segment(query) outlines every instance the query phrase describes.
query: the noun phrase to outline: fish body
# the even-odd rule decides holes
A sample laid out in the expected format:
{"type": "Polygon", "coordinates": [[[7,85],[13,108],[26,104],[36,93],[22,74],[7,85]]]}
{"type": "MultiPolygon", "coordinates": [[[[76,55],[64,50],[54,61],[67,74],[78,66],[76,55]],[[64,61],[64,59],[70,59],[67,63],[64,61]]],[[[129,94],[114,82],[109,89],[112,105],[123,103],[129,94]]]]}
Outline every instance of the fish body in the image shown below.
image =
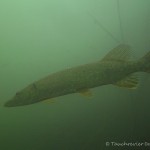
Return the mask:
{"type": "Polygon", "coordinates": [[[138,83],[138,82],[137,78],[132,75],[133,73],[142,71],[147,72],[150,70],[150,53],[149,53],[144,57],[137,61],[133,61],[129,60],[128,59],[130,48],[128,45],[121,44],[112,50],[100,61],[94,63],[88,64],[66,69],[52,74],[42,79],[31,84],[22,90],[16,93],[16,94],[12,99],[5,103],[6,108],[7,107],[12,107],[32,104],[35,103],[48,99],[73,93],[84,93],[88,90],[92,88],[104,85],[112,84],[115,85],[122,87],[131,88],[136,88],[138,83]]]}

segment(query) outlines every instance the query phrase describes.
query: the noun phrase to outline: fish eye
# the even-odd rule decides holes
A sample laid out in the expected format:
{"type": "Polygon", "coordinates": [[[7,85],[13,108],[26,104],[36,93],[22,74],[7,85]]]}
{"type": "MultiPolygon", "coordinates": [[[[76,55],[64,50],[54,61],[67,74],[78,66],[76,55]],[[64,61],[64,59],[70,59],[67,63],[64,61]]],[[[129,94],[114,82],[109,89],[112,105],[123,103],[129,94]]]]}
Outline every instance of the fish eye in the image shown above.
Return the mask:
{"type": "Polygon", "coordinates": [[[33,83],[32,86],[34,89],[37,89],[36,84],[33,83]]]}
{"type": "Polygon", "coordinates": [[[19,94],[19,92],[17,92],[16,95],[17,97],[19,94]]]}

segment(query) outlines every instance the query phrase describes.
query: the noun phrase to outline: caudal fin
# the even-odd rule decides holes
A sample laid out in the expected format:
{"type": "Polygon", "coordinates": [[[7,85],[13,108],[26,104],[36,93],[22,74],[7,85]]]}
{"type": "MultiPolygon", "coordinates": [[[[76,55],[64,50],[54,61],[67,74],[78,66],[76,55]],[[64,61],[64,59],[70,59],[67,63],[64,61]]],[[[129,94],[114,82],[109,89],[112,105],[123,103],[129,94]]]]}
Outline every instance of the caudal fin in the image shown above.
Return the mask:
{"type": "Polygon", "coordinates": [[[150,52],[148,52],[144,57],[143,56],[141,60],[144,65],[143,68],[144,71],[150,73],[150,52]]]}

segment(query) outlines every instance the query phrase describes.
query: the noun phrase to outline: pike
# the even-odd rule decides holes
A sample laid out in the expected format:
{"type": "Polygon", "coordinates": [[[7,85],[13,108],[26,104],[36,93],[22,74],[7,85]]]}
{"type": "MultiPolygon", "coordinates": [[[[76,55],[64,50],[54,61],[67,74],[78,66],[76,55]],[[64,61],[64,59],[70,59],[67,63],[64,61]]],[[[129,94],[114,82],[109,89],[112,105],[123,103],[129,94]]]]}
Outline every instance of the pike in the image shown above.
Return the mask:
{"type": "Polygon", "coordinates": [[[99,86],[112,84],[120,87],[124,87],[129,89],[133,89],[137,88],[138,82],[138,78],[133,74],[136,72],[150,72],[150,51],[145,56],[138,60],[134,61],[130,60],[130,46],[124,44],[120,44],[109,52],[103,59],[97,62],[92,63],[79,66],[63,70],[52,74],[42,79],[31,84],[25,88],[18,92],[16,94],[11,100],[7,101],[4,105],[6,107],[11,107],[27,105],[39,102],[48,99],[69,94],[74,93],[80,93],[87,96],[90,95],[90,89],[99,86]]]}

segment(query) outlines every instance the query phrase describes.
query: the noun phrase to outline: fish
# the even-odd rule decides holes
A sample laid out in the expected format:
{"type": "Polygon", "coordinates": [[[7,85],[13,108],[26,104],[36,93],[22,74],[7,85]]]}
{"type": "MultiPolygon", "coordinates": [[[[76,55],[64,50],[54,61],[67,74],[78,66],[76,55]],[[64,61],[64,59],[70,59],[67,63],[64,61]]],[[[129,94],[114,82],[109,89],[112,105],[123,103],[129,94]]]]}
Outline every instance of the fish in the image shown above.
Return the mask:
{"type": "Polygon", "coordinates": [[[141,58],[137,60],[131,60],[130,56],[132,51],[130,46],[126,44],[120,44],[114,48],[110,51],[100,60],[92,63],[80,65],[80,66],[64,69],[66,70],[59,71],[51,74],[46,77],[32,83],[26,87],[15,94],[13,98],[4,103],[4,107],[12,107],[28,105],[36,103],[44,100],[75,93],[81,93],[82,95],[89,96],[91,95],[90,89],[105,85],[114,85],[119,87],[123,87],[129,89],[137,89],[139,81],[137,76],[134,74],[137,72],[145,72],[150,73],[150,52],[141,58]]]}

